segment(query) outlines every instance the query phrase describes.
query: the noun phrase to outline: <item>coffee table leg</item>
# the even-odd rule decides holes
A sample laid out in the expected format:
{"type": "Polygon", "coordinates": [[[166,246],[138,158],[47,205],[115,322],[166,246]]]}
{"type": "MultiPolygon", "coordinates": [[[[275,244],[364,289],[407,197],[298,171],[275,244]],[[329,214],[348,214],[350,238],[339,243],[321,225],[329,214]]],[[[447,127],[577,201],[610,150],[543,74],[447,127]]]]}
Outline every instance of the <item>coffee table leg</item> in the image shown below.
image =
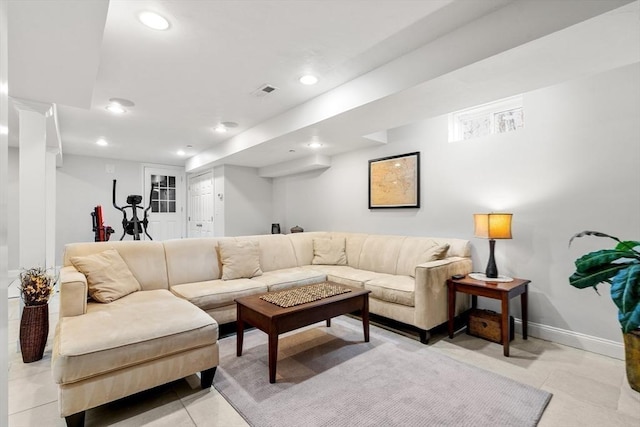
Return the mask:
{"type": "Polygon", "coordinates": [[[275,383],[277,359],[278,345],[278,333],[275,331],[270,331],[268,340],[269,352],[268,356],[269,370],[269,383],[275,383]]]}
{"type": "Polygon", "coordinates": [[[241,309],[240,305],[237,305],[237,318],[236,322],[237,328],[237,357],[240,357],[242,354],[243,346],[244,324],[242,317],[241,309]]]}
{"type": "Polygon", "coordinates": [[[362,317],[364,337],[364,342],[368,342],[370,341],[369,332],[369,307],[368,294],[367,294],[363,296],[363,298],[362,317]]]}
{"type": "Polygon", "coordinates": [[[331,319],[327,319],[326,322],[326,327],[331,327],[331,319]]]}

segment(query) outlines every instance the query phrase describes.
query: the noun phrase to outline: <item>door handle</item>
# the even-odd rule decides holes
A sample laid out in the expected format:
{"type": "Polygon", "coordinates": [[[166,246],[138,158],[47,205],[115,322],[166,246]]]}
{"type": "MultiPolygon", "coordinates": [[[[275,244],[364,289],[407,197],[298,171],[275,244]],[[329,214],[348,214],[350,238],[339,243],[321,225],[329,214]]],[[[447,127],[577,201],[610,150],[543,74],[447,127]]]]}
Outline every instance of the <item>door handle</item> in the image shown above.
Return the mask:
{"type": "Polygon", "coordinates": [[[201,227],[204,225],[202,224],[196,224],[196,227],[201,227]]]}

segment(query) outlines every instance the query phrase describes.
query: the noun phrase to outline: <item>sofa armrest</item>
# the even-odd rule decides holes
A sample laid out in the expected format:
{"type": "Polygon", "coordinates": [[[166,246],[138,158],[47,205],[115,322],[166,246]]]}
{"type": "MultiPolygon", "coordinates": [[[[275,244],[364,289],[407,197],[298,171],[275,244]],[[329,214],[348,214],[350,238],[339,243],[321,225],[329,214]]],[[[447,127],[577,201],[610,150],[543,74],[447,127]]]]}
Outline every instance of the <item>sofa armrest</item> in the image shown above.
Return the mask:
{"type": "Polygon", "coordinates": [[[65,266],[60,271],[60,318],[85,314],[87,309],[88,287],[86,277],[73,266],[65,266]]]}
{"type": "MultiPolygon", "coordinates": [[[[415,272],[415,325],[426,330],[432,329],[448,320],[448,302],[446,281],[454,274],[469,274],[472,270],[472,258],[460,257],[451,257],[441,260],[428,262],[417,266],[415,272]]],[[[468,295],[464,298],[457,298],[456,307],[456,314],[460,313],[469,307],[469,300],[468,295]]]]}

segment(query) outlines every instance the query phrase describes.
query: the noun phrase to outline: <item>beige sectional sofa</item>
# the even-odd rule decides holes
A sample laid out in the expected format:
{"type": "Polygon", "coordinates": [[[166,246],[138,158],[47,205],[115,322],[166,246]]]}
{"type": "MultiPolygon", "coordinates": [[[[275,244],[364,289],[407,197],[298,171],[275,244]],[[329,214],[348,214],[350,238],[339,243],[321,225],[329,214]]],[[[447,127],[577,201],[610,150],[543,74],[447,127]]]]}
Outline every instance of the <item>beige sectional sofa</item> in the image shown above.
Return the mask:
{"type": "MultiPolygon", "coordinates": [[[[447,321],[447,296],[446,279],[455,274],[465,274],[471,272],[470,244],[468,240],[328,232],[310,232],[295,234],[170,240],[162,242],[133,241],[71,244],[66,247],[61,278],[61,317],[56,334],[52,364],[55,380],[59,385],[60,415],[67,416],[118,398],[201,371],[210,372],[218,364],[217,324],[233,322],[236,318],[235,297],[328,281],[370,289],[370,312],[419,328],[421,341],[426,343],[431,329],[447,321]],[[71,261],[74,257],[100,253],[111,248],[116,249],[143,289],[106,304],[87,302],[87,278],[73,266],[71,261]],[[259,271],[246,277],[223,280],[229,257],[220,251],[230,243],[256,242],[259,255],[259,271]],[[322,257],[323,245],[328,244],[343,251],[336,259],[322,257]]],[[[457,314],[468,308],[468,298],[460,297],[457,301],[457,314]]]]}

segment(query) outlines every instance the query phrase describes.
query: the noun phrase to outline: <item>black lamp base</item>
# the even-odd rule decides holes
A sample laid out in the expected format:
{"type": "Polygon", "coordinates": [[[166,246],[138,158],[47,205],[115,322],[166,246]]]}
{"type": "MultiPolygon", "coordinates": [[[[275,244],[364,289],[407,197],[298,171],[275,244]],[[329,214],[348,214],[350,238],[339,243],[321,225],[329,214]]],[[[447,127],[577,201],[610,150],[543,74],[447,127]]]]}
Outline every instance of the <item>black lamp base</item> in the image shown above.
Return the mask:
{"type": "Polygon", "coordinates": [[[490,248],[490,252],[489,259],[486,270],[486,273],[485,273],[488,278],[498,278],[498,270],[495,261],[494,253],[495,245],[495,240],[490,238],[489,242],[490,248]]]}

